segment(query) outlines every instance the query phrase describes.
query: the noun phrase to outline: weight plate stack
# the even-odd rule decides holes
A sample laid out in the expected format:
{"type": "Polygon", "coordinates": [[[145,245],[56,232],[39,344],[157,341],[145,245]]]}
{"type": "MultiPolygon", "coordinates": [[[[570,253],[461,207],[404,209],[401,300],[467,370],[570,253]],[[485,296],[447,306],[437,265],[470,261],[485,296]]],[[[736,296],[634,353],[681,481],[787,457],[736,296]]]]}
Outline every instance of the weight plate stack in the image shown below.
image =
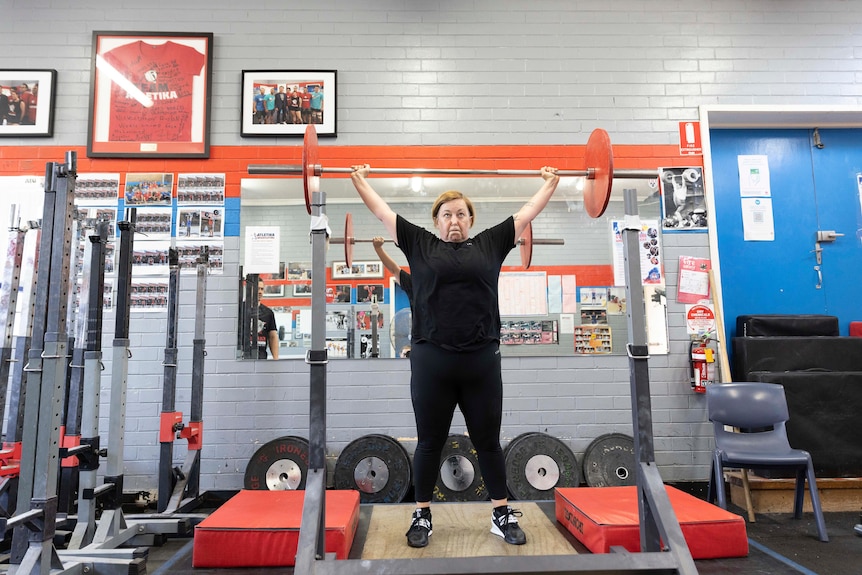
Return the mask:
{"type": "Polygon", "coordinates": [[[308,470],[309,444],[306,439],[295,436],[285,436],[273,440],[260,447],[253,455],[246,469],[244,480],[245,489],[264,490],[301,490],[305,489],[308,470]]]}
{"type": "Polygon", "coordinates": [[[626,486],[636,485],[634,443],[632,437],[621,433],[609,433],[598,437],[590,443],[585,452],[583,465],[585,481],[589,487],[626,486]]]}
{"type": "Polygon", "coordinates": [[[370,434],[356,439],[347,445],[338,456],[334,472],[334,485],[336,489],[352,489],[360,491],[360,503],[398,503],[403,501],[412,483],[412,467],[409,455],[404,447],[394,438],[379,434],[370,434]]]}
{"type": "Polygon", "coordinates": [[[547,434],[536,432],[529,432],[518,436],[509,443],[504,451],[508,490],[511,498],[521,500],[549,500],[554,498],[554,488],[559,487],[576,487],[581,483],[579,463],[575,455],[567,445],[560,440],[547,434]]]}
{"type": "Polygon", "coordinates": [[[449,436],[442,452],[440,470],[433,497],[437,501],[453,501],[458,502],[487,500],[489,495],[479,469],[477,452],[468,436],[455,434],[449,436]]]}

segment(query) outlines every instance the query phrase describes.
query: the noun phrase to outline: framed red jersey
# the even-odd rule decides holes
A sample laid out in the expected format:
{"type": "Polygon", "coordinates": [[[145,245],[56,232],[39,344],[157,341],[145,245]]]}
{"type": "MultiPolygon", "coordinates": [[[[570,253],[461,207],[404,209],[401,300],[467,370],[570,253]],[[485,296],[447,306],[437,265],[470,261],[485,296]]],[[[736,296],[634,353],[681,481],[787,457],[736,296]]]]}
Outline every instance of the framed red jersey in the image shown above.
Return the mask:
{"type": "Polygon", "coordinates": [[[93,32],[93,48],[87,153],[89,157],[152,157],[169,158],[186,157],[209,158],[209,130],[211,99],[212,33],[157,33],[97,32],[93,32]]]}

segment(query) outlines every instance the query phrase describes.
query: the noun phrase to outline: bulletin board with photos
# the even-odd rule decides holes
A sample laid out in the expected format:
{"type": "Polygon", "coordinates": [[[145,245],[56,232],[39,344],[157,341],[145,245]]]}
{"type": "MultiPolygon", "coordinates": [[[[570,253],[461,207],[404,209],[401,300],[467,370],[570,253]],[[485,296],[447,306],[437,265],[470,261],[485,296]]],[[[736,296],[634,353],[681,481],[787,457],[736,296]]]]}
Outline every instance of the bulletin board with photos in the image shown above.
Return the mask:
{"type": "Polygon", "coordinates": [[[119,222],[131,217],[134,209],[133,248],[131,253],[132,281],[130,288],[131,310],[146,312],[164,312],[167,308],[167,284],[169,276],[169,249],[176,248],[181,273],[192,273],[205,261],[209,274],[222,274],[224,261],[225,175],[218,173],[181,173],[143,172],[115,173],[77,173],[75,190],[76,230],[73,270],[78,281],[82,281],[84,254],[89,235],[104,221],[107,229],[107,242],[105,250],[106,295],[103,308],[110,309],[114,302],[113,292],[107,297],[107,289],[115,286],[118,255],[119,222]]]}

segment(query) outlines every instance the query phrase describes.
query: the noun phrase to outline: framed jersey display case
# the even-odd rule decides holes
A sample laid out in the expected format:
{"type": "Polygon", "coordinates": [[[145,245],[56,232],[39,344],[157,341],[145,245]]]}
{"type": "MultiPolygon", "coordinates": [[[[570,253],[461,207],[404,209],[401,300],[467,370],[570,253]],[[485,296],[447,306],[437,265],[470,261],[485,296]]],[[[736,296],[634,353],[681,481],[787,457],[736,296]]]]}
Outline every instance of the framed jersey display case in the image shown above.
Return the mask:
{"type": "Polygon", "coordinates": [[[212,33],[139,33],[94,31],[87,152],[88,157],[108,157],[209,158],[209,128],[211,103],[212,33]]]}

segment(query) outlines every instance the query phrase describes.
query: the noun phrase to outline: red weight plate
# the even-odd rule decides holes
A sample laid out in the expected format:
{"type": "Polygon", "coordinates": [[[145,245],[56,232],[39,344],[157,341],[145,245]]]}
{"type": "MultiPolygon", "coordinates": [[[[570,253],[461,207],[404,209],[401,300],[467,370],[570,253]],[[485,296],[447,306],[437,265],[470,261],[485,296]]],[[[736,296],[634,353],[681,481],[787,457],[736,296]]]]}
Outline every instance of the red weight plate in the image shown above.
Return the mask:
{"type": "Polygon", "coordinates": [[[345,219],[344,240],[344,249],[346,265],[349,269],[352,268],[353,243],[353,235],[352,214],[348,212],[345,219]]]}
{"type": "Polygon", "coordinates": [[[613,178],[613,152],[608,133],[602,129],[595,129],[591,134],[586,147],[585,160],[586,168],[593,176],[586,179],[584,193],[584,202],[587,213],[594,218],[600,217],[606,210],[611,194],[613,178]]]}
{"type": "Polygon", "coordinates": [[[305,202],[308,214],[312,214],[311,201],[311,195],[319,191],[319,176],[315,174],[315,169],[318,163],[318,144],[316,130],[313,124],[308,124],[305,132],[302,159],[302,173],[304,186],[305,202]]]}
{"type": "Polygon", "coordinates": [[[519,239],[520,247],[521,260],[525,270],[530,268],[531,262],[533,241],[532,243],[532,228],[531,223],[528,223],[522,235],[519,239]]]}

